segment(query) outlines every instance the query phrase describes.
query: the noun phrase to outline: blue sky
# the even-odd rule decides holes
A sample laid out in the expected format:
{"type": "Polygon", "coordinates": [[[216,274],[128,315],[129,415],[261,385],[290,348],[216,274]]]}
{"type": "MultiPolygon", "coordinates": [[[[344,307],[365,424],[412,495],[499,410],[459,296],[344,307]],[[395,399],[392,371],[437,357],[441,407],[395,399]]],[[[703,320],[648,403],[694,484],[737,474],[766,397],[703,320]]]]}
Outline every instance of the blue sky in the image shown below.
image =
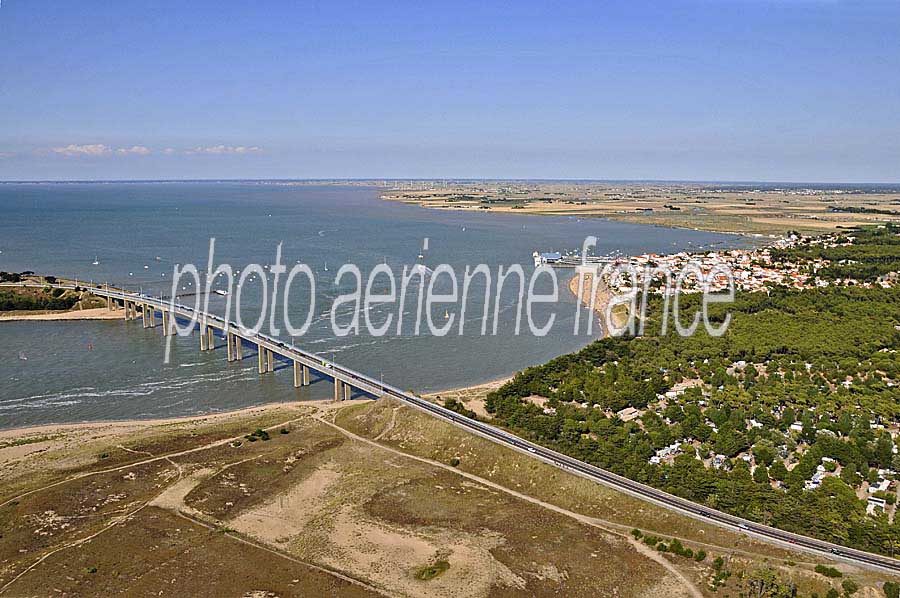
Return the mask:
{"type": "Polygon", "coordinates": [[[665,2],[360,2],[90,1],[1,0],[0,15],[0,180],[40,179],[410,177],[639,179],[900,182],[900,2],[789,0],[689,0],[665,2]]]}

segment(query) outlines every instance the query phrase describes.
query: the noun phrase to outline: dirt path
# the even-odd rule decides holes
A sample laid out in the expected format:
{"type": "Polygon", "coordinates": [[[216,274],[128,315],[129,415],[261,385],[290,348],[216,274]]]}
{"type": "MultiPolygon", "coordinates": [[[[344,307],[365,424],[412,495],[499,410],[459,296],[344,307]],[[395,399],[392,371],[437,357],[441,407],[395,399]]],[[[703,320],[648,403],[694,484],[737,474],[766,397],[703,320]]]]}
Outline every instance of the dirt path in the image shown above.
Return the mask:
{"type": "MultiPolygon", "coordinates": [[[[170,459],[203,451],[237,441],[242,441],[245,435],[238,435],[189,449],[151,457],[147,459],[119,466],[78,474],[28,491],[12,497],[0,503],[0,508],[30,495],[83,478],[108,473],[126,470],[135,467],[164,460],[169,461],[181,474],[181,468],[170,459]]],[[[297,422],[309,416],[307,412],[297,417],[266,428],[265,431],[273,431],[297,422]]],[[[152,454],[142,451],[135,451],[119,447],[129,452],[136,454],[152,454]]]]}
{"type": "MultiPolygon", "coordinates": [[[[138,507],[115,518],[108,524],[96,532],[58,547],[43,555],[0,588],[1,595],[14,583],[50,557],[63,551],[86,543],[119,524],[125,521],[145,508],[154,505],[173,510],[179,516],[208,529],[217,529],[209,524],[189,515],[181,510],[184,505],[183,499],[194,485],[200,481],[191,476],[183,478],[183,468],[171,459],[224,445],[243,438],[243,436],[236,436],[193,448],[163,455],[155,455],[146,451],[137,451],[121,446],[118,447],[130,453],[148,455],[149,458],[133,463],[77,475],[23,493],[0,503],[0,507],[30,495],[76,480],[105,473],[120,471],[164,460],[177,469],[178,475],[175,482],[167,485],[150,499],[141,503],[138,507]]],[[[329,574],[377,593],[384,595],[382,590],[338,571],[324,568],[298,559],[274,549],[228,532],[225,535],[234,540],[257,548],[318,571],[329,574]]],[[[267,431],[279,429],[306,418],[309,414],[305,414],[266,428],[267,431]]],[[[224,466],[220,471],[243,462],[257,458],[257,456],[224,466]]]]}
{"type": "MultiPolygon", "coordinates": [[[[304,561],[269,546],[238,535],[231,531],[225,530],[224,535],[235,541],[245,544],[295,563],[339,578],[343,580],[360,586],[371,591],[387,597],[383,590],[358,579],[349,576],[336,570],[330,569],[304,561]]],[[[174,511],[178,516],[188,521],[210,530],[222,531],[204,521],[181,511],[174,511]]]]}
{"type": "Polygon", "coordinates": [[[390,432],[394,429],[396,422],[396,417],[397,413],[402,407],[398,405],[392,409],[391,419],[388,424],[374,439],[374,441],[377,441],[390,432]]]}
{"type": "Polygon", "coordinates": [[[553,511],[566,516],[624,539],[628,542],[640,553],[661,565],[672,575],[683,584],[689,595],[695,598],[703,598],[703,594],[692,582],[664,557],[636,540],[628,534],[611,529],[600,520],[574,512],[516,491],[486,479],[432,459],[409,454],[366,438],[357,435],[334,423],[323,418],[316,414],[313,418],[333,428],[351,439],[403,457],[441,468],[481,484],[508,494],[517,498],[553,511]]]}

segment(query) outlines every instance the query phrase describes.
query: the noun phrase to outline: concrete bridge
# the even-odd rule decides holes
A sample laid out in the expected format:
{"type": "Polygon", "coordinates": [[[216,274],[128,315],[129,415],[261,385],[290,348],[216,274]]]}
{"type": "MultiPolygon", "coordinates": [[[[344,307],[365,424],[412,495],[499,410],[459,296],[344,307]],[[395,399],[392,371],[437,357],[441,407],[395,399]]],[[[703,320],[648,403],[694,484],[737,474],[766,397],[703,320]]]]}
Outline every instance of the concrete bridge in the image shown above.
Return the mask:
{"type": "MultiPolygon", "coordinates": [[[[333,400],[345,400],[350,398],[355,390],[376,398],[385,394],[383,385],[369,377],[265,334],[248,332],[237,324],[210,313],[195,311],[193,307],[105,286],[101,288],[91,288],[92,293],[106,299],[108,310],[122,310],[124,319],[128,321],[140,320],[143,328],[155,328],[160,323],[163,337],[175,333],[174,317],[196,322],[199,327],[199,342],[201,351],[214,350],[217,336],[225,339],[228,362],[243,360],[244,345],[256,346],[258,371],[260,375],[274,372],[276,355],[293,365],[293,385],[297,388],[310,385],[311,371],[332,380],[334,385],[333,400]]],[[[71,285],[55,285],[65,288],[71,285]]]]}

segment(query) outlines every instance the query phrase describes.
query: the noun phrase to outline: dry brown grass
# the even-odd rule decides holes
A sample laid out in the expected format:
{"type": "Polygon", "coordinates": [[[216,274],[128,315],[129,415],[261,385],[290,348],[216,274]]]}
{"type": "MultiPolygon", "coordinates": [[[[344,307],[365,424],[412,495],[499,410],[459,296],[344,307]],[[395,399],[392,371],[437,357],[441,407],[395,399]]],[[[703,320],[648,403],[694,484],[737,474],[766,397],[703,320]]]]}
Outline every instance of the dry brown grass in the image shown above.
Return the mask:
{"type": "MultiPolygon", "coordinates": [[[[735,573],[760,566],[767,558],[808,591],[825,592],[822,577],[780,560],[791,555],[665,512],[538,463],[391,402],[384,400],[318,410],[288,406],[253,410],[236,417],[223,416],[157,424],[108,435],[89,425],[78,443],[64,440],[78,428],[55,429],[48,450],[27,454],[7,476],[6,497],[34,490],[0,508],[0,588],[9,582],[9,595],[43,595],[55,592],[83,595],[182,593],[213,596],[273,592],[277,595],[501,596],[690,596],[685,577],[709,596],[710,558],[703,565],[677,556],[662,557],[627,538],[632,526],[684,539],[687,544],[728,556],[735,573]],[[269,428],[270,439],[250,442],[243,436],[260,426],[269,428]],[[409,456],[423,456],[446,465],[454,456],[461,460],[458,469],[409,456]],[[314,417],[334,418],[357,437],[314,417]],[[420,575],[433,567],[439,576],[420,575]],[[379,437],[383,447],[364,440],[379,437]],[[574,515],[551,505],[589,516],[574,515]]],[[[881,578],[855,571],[852,576],[865,584],[881,578]]],[[[485,388],[461,396],[477,401],[485,388]]],[[[15,433],[7,432],[4,441],[15,441],[15,433]]],[[[38,431],[19,431],[23,439],[38,431]]]]}

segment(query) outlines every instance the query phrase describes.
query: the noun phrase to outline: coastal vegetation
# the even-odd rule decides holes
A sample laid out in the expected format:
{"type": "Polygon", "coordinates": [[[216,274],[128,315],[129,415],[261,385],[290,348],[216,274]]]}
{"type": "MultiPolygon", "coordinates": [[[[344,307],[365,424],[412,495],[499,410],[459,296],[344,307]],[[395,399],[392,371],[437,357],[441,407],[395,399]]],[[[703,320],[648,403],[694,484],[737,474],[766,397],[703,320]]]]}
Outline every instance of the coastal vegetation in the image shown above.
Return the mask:
{"type": "Polygon", "coordinates": [[[42,289],[27,289],[25,293],[22,289],[10,289],[0,288],[0,311],[15,311],[22,310],[26,311],[41,310],[69,310],[80,300],[79,294],[65,292],[61,289],[53,289],[47,287],[42,289]]]}
{"type": "Polygon", "coordinates": [[[91,294],[87,288],[77,285],[70,289],[55,288],[51,286],[59,282],[55,276],[37,276],[30,271],[16,273],[2,271],[0,275],[0,282],[7,283],[0,288],[0,312],[63,312],[76,308],[84,310],[105,306],[105,301],[91,294]]]}
{"type": "MultiPolygon", "coordinates": [[[[773,288],[766,293],[739,293],[734,303],[716,306],[712,319],[723,322],[727,310],[733,318],[726,334],[716,338],[705,334],[603,339],[578,352],[526,370],[487,397],[486,407],[494,422],[532,440],[593,464],[691,500],[759,522],[857,548],[893,555],[900,549],[900,521],[895,522],[896,482],[900,468],[897,446],[900,382],[900,289],[853,283],[801,290],[773,288]]],[[[848,232],[853,242],[829,249],[815,249],[840,270],[828,270],[832,279],[876,282],[900,270],[900,240],[896,226],[848,232]]],[[[805,249],[799,247],[783,258],[803,258],[805,249]]]]}

